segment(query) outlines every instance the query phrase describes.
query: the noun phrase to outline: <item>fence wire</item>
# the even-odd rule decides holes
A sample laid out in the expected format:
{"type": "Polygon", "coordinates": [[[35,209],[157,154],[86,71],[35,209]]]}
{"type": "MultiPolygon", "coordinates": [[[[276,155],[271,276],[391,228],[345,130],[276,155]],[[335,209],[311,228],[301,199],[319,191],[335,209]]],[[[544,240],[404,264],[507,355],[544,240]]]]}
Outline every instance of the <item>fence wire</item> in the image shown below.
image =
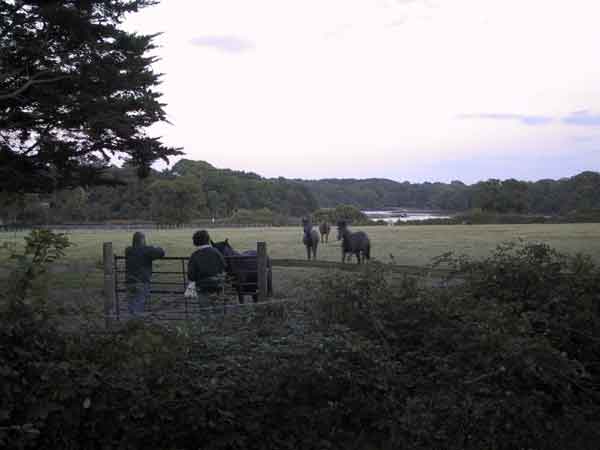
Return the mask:
{"type": "MultiPolygon", "coordinates": [[[[145,302],[143,316],[160,320],[188,320],[204,315],[226,313],[249,303],[240,304],[238,296],[238,289],[246,290],[257,282],[246,283],[241,282],[235,276],[227,275],[221,292],[202,295],[194,299],[185,297],[184,293],[188,284],[187,275],[188,257],[165,257],[153,262],[153,269],[149,299],[145,302]]],[[[115,294],[113,307],[110,313],[110,318],[118,320],[130,318],[130,314],[128,310],[125,262],[125,257],[115,255],[113,268],[115,294]]],[[[243,258],[252,259],[251,257],[227,257],[228,262],[243,260],[243,258]]],[[[246,293],[245,302],[252,302],[251,294],[246,293]]],[[[243,271],[247,273],[256,272],[255,264],[249,270],[243,271]]]]}

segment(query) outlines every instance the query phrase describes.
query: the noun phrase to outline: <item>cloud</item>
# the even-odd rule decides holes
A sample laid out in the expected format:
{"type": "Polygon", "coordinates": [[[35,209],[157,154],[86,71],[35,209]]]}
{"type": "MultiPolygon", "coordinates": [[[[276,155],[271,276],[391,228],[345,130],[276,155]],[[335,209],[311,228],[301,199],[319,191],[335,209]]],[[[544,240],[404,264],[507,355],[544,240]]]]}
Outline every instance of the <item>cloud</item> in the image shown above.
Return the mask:
{"type": "Polygon", "coordinates": [[[405,18],[401,18],[396,20],[395,20],[387,24],[386,26],[389,27],[393,28],[403,26],[405,23],[406,25],[407,19],[405,18]]]}
{"type": "MultiPolygon", "coordinates": [[[[463,114],[456,116],[460,119],[476,119],[499,120],[513,120],[529,126],[544,125],[553,121],[554,119],[548,116],[526,115],[516,114],[494,113],[481,113],[479,114],[463,114]]],[[[570,125],[583,126],[600,127],[600,114],[593,114],[586,110],[582,110],[573,112],[567,116],[560,119],[562,123],[570,125]]]]}
{"type": "Polygon", "coordinates": [[[401,5],[408,5],[412,4],[419,3],[429,8],[439,8],[440,6],[437,2],[430,0],[396,0],[396,4],[401,5]]]}
{"type": "Polygon", "coordinates": [[[581,111],[577,111],[572,113],[568,116],[562,119],[562,122],[568,124],[572,125],[587,126],[600,126],[600,114],[590,114],[586,109],[581,111]]]}
{"type": "Polygon", "coordinates": [[[600,136],[571,136],[566,138],[568,142],[581,143],[596,143],[600,142],[600,136]]]}
{"type": "Polygon", "coordinates": [[[479,114],[462,114],[457,117],[461,119],[476,119],[499,120],[510,120],[517,121],[525,125],[531,126],[548,124],[554,120],[552,117],[531,115],[512,114],[494,113],[483,113],[479,114]]]}
{"type": "Polygon", "coordinates": [[[198,36],[191,39],[190,43],[195,46],[204,47],[211,47],[217,50],[228,53],[240,53],[254,48],[253,43],[245,39],[234,36],[226,35],[221,36],[213,35],[206,35],[204,36],[198,36]]]}
{"type": "Polygon", "coordinates": [[[329,39],[339,37],[345,34],[351,30],[352,30],[353,26],[350,24],[343,24],[330,31],[325,32],[323,35],[325,39],[329,39]]]}

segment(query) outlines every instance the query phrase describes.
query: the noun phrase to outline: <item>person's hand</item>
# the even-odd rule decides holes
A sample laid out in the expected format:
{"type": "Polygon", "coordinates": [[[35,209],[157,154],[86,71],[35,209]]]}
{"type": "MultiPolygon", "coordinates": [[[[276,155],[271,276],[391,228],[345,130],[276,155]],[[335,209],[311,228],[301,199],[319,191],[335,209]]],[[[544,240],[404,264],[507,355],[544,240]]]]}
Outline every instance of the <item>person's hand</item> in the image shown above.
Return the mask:
{"type": "Polygon", "coordinates": [[[197,298],[197,293],[195,285],[195,282],[189,282],[186,289],[184,293],[184,297],[187,298],[193,298],[191,299],[197,298]]]}

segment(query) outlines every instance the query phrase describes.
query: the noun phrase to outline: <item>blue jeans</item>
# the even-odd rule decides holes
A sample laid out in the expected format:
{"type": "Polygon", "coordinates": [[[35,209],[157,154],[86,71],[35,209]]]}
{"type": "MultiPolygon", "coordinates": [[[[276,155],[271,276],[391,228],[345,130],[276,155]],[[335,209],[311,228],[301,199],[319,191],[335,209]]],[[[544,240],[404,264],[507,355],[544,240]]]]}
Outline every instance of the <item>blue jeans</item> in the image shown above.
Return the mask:
{"type": "Polygon", "coordinates": [[[145,303],[149,299],[150,295],[150,283],[134,283],[127,285],[127,292],[128,308],[129,312],[133,315],[145,312],[144,311],[145,303]]]}

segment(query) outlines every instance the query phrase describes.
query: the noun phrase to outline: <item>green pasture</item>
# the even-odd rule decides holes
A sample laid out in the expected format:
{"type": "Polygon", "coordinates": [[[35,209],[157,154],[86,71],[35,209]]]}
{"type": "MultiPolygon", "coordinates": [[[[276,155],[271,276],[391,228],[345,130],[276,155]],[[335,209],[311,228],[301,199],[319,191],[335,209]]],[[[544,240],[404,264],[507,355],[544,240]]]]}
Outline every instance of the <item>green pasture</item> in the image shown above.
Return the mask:
{"type": "MultiPolygon", "coordinates": [[[[385,262],[391,262],[390,254],[396,263],[420,266],[428,264],[433,257],[449,251],[479,257],[487,256],[500,242],[521,238],[527,241],[544,242],[562,252],[571,254],[581,252],[589,254],[596,260],[600,262],[600,224],[526,224],[521,225],[424,225],[354,227],[368,232],[372,243],[372,257],[385,262]]],[[[112,242],[116,254],[122,255],[131,241],[132,231],[71,231],[67,234],[74,245],[67,250],[66,258],[55,269],[58,278],[68,285],[79,284],[82,279],[90,286],[100,282],[100,270],[103,242],[112,242]]],[[[256,241],[266,241],[269,255],[273,258],[290,258],[305,259],[306,255],[302,240],[302,231],[300,227],[263,227],[259,228],[217,228],[209,230],[214,241],[228,239],[236,251],[256,248],[256,241]]],[[[163,246],[168,256],[189,256],[194,250],[191,237],[195,230],[191,229],[146,231],[148,244],[163,246]]],[[[331,231],[329,243],[319,245],[318,260],[340,261],[340,243],[336,241],[335,230],[331,231]]],[[[24,233],[0,233],[0,245],[4,242],[14,242],[22,248],[24,233]]]]}
{"type": "MultiPolygon", "coordinates": [[[[527,241],[544,242],[562,252],[569,253],[585,252],[591,255],[596,259],[600,258],[600,224],[526,224],[522,225],[472,225],[376,226],[354,227],[368,233],[372,244],[372,257],[389,263],[391,254],[398,264],[425,265],[431,258],[448,251],[479,257],[485,256],[501,242],[521,238],[527,241]]],[[[306,253],[302,241],[302,230],[298,227],[263,227],[259,228],[217,228],[208,230],[214,241],[228,239],[236,250],[255,248],[257,240],[267,242],[269,256],[276,258],[306,258],[306,253]]],[[[74,246],[67,250],[66,262],[77,265],[100,263],[102,255],[102,242],[112,242],[116,254],[123,254],[126,246],[130,245],[132,231],[72,231],[67,233],[74,246]]],[[[187,256],[194,251],[191,236],[195,230],[191,229],[146,231],[148,244],[163,246],[168,256],[187,256]]],[[[318,259],[340,261],[340,246],[333,229],[328,243],[319,245],[318,259]]],[[[13,241],[22,246],[24,233],[0,233],[0,242],[13,241]]]]}

